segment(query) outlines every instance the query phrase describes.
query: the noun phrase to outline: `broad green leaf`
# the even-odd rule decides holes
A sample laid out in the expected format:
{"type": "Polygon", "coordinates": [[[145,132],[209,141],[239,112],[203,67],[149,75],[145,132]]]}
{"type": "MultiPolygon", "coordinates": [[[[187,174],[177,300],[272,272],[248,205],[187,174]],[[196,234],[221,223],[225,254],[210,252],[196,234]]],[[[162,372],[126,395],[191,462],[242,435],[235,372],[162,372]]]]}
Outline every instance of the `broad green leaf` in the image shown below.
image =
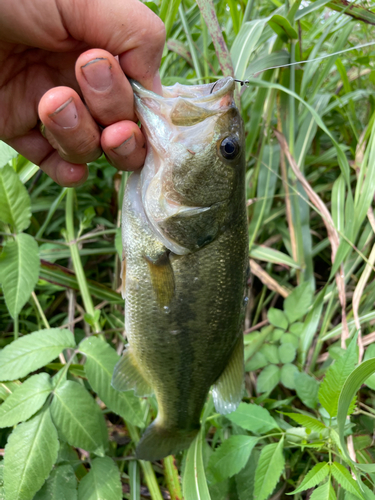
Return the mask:
{"type": "Polygon", "coordinates": [[[278,443],[274,443],[264,446],[261,452],[255,476],[254,496],[258,500],[266,500],[274,490],[278,482],[285,465],[285,460],[283,454],[283,449],[284,437],[278,443]]]}
{"type": "Polygon", "coordinates": [[[352,340],[346,352],[342,355],[340,359],[334,362],[328,369],[324,379],[319,388],[319,400],[322,405],[327,411],[331,417],[335,417],[337,414],[338,402],[341,390],[348,376],[354,369],[358,359],[356,338],[356,335],[352,340]]]}
{"type": "Polygon", "coordinates": [[[267,326],[260,331],[260,333],[256,332],[255,331],[255,335],[244,335],[245,349],[245,359],[248,359],[259,350],[267,338],[269,337],[273,330],[273,326],[267,326]]]}
{"type": "Polygon", "coordinates": [[[284,310],[288,319],[290,323],[292,323],[300,319],[307,313],[308,309],[312,302],[313,293],[309,282],[304,282],[293,290],[284,301],[284,310]]]}
{"type": "Polygon", "coordinates": [[[70,464],[61,464],[56,467],[51,473],[47,480],[35,496],[33,500],[77,500],[77,480],[73,468],[70,464]]]}
{"type": "Polygon", "coordinates": [[[252,245],[249,255],[253,258],[256,259],[271,263],[285,265],[295,269],[299,269],[301,267],[293,259],[284,253],[269,247],[265,247],[260,245],[252,245]]]}
{"type": "Polygon", "coordinates": [[[24,336],[13,342],[0,351],[0,380],[13,380],[24,377],[29,373],[42,367],[57,357],[65,348],[75,348],[75,343],[74,338],[70,330],[54,328],[52,329],[40,330],[24,336]]]}
{"type": "Polygon", "coordinates": [[[0,280],[4,293],[6,304],[11,315],[14,319],[19,313],[29,298],[38,280],[40,263],[38,246],[33,237],[27,234],[22,233],[17,235],[13,241],[9,241],[4,245],[2,253],[0,255],[0,280]]]}
{"type": "MultiPolygon", "coordinates": [[[[140,492],[141,488],[140,467],[138,461],[132,460],[129,463],[128,467],[129,481],[131,500],[141,500],[140,492]]],[[[178,482],[178,487],[181,489],[179,481],[178,482]]]]}
{"type": "Polygon", "coordinates": [[[293,390],[295,389],[295,377],[298,372],[298,369],[296,365],[290,363],[286,363],[281,367],[280,378],[282,384],[286,387],[293,390]]]}
{"type": "Polygon", "coordinates": [[[184,500],[211,500],[206,480],[206,478],[202,455],[202,443],[203,437],[201,430],[190,446],[186,455],[185,467],[182,482],[183,496],[184,500]]]}
{"type": "Polygon", "coordinates": [[[237,410],[225,416],[230,420],[244,429],[256,433],[263,434],[279,427],[276,422],[270,414],[268,410],[256,404],[249,404],[241,402],[237,410]]]}
{"type": "Polygon", "coordinates": [[[290,39],[297,39],[298,35],[295,29],[291,25],[287,18],[277,14],[274,14],[268,22],[268,23],[275,33],[281,37],[284,42],[286,42],[290,39]]]}
{"type": "Polygon", "coordinates": [[[245,370],[248,371],[254,371],[260,368],[262,368],[268,364],[268,362],[266,358],[262,352],[258,351],[246,362],[245,366],[245,370]]]}
{"type": "Polygon", "coordinates": [[[247,463],[243,469],[235,476],[237,491],[239,500],[253,500],[253,493],[255,481],[255,474],[259,457],[259,453],[257,449],[254,449],[247,463]]]}
{"type": "MultiPolygon", "coordinates": [[[[369,345],[365,352],[364,361],[368,361],[367,360],[375,357],[375,344],[370,344],[372,345],[369,345]]],[[[365,384],[370,388],[375,391],[375,374],[374,374],[366,380],[365,384]]]]}
{"type": "Polygon", "coordinates": [[[230,437],[222,443],[222,445],[211,455],[208,467],[210,471],[213,475],[217,482],[219,482],[238,473],[246,464],[254,447],[258,443],[258,438],[244,435],[235,435],[230,437]]]}
{"type": "Polygon", "coordinates": [[[7,165],[0,169],[0,220],[10,225],[15,232],[20,232],[27,228],[30,224],[31,210],[30,198],[26,189],[20,180],[17,174],[11,166],[7,165]]]}
{"type": "Polygon", "coordinates": [[[357,482],[353,478],[350,473],[346,468],[346,467],[341,464],[335,461],[331,466],[331,470],[332,474],[337,481],[344,489],[348,491],[362,500],[364,500],[364,496],[361,492],[357,482]]]}
{"type": "Polygon", "coordinates": [[[104,419],[99,407],[83,386],[76,382],[67,380],[54,391],[54,397],[51,406],[51,415],[61,438],[73,446],[81,448],[95,453],[102,456],[107,446],[108,436],[104,419]]]}
{"type": "Polygon", "coordinates": [[[299,372],[295,374],[295,385],[296,391],[298,396],[304,404],[310,408],[315,409],[317,405],[318,401],[319,382],[315,379],[304,372],[299,372]]]}
{"type": "Polygon", "coordinates": [[[21,384],[21,382],[17,381],[13,381],[15,382],[0,382],[0,397],[4,402],[21,384]]]}
{"type": "Polygon", "coordinates": [[[267,315],[269,322],[277,328],[279,328],[285,330],[288,328],[288,320],[284,312],[278,309],[272,308],[271,307],[268,311],[267,315]]]}
{"type": "MultiPolygon", "coordinates": [[[[363,362],[356,368],[351,373],[346,380],[342,388],[339,398],[337,412],[337,423],[341,446],[341,448],[345,453],[349,462],[350,460],[345,441],[344,430],[347,416],[354,397],[362,385],[375,371],[375,359],[373,358],[363,362]]],[[[366,472],[375,472],[375,464],[355,464],[356,467],[366,472]]]]}
{"type": "Polygon", "coordinates": [[[259,375],[257,379],[257,390],[259,393],[272,391],[280,381],[280,369],[278,366],[271,364],[263,369],[259,375]]]}
{"type": "Polygon", "coordinates": [[[122,489],[119,469],[110,457],[104,457],[102,458],[97,458],[92,461],[90,471],[81,481],[78,488],[78,500],[122,500],[122,489]]]}
{"type": "Polygon", "coordinates": [[[282,414],[286,415],[304,427],[316,432],[321,432],[325,430],[326,426],[321,422],[315,418],[314,417],[302,414],[294,413],[284,413],[282,414]]]}
{"type": "Polygon", "coordinates": [[[7,164],[10,160],[14,158],[18,155],[17,151],[16,151],[4,142],[0,140],[0,168],[7,164]]]}
{"type": "Polygon", "coordinates": [[[258,42],[264,28],[266,20],[264,19],[257,19],[249,22],[243,23],[241,29],[236,38],[232,46],[231,51],[235,78],[242,80],[243,78],[251,56],[258,42]]]}
{"type": "Polygon", "coordinates": [[[52,389],[52,385],[50,380],[50,376],[46,373],[43,373],[33,376],[28,379],[13,392],[0,407],[0,428],[5,427],[10,427],[29,418],[41,408],[52,389]]]}
{"type": "Polygon", "coordinates": [[[296,349],[293,344],[289,343],[283,343],[279,346],[278,350],[279,356],[281,363],[289,363],[293,362],[296,356],[296,349]]]}
{"type": "Polygon", "coordinates": [[[336,495],[329,479],[328,481],[314,490],[310,497],[310,500],[336,500],[336,495]]]}
{"type": "Polygon", "coordinates": [[[324,462],[317,463],[307,474],[298,488],[288,495],[293,495],[313,487],[317,485],[328,475],[330,471],[330,467],[328,463],[323,461],[324,462]]]}
{"type": "Polygon", "coordinates": [[[280,344],[285,344],[283,343],[291,344],[293,345],[295,349],[297,349],[299,345],[299,340],[297,336],[291,333],[284,333],[280,338],[280,344]]]}
{"type": "Polygon", "coordinates": [[[57,458],[58,450],[59,446],[58,441],[57,432],[52,422],[49,409],[47,408],[35,416],[30,420],[17,426],[8,439],[8,442],[5,449],[4,468],[4,482],[6,497],[9,500],[31,500],[35,494],[41,487],[48,476],[57,458]]]}
{"type": "Polygon", "coordinates": [[[276,364],[280,363],[279,355],[277,346],[272,344],[264,344],[261,349],[260,351],[266,358],[269,363],[276,364]]]}
{"type": "Polygon", "coordinates": [[[111,385],[111,381],[114,368],[119,359],[119,354],[104,341],[96,337],[90,337],[81,342],[79,347],[80,351],[86,355],[87,359],[85,365],[85,369],[89,382],[93,389],[108,408],[131,423],[140,427],[144,427],[143,413],[140,398],[136,397],[133,391],[120,392],[115,390],[111,385]]]}

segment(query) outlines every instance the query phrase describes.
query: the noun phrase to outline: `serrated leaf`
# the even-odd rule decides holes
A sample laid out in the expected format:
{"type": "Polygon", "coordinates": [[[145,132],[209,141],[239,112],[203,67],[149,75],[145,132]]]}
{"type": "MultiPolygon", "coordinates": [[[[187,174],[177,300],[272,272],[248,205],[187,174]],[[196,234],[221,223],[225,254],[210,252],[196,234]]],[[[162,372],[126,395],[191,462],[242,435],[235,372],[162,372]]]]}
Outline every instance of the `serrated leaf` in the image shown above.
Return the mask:
{"type": "Polygon", "coordinates": [[[326,426],[321,422],[315,418],[314,417],[296,413],[284,413],[282,414],[286,415],[304,427],[316,432],[321,432],[326,429],[326,426]]]}
{"type": "Polygon", "coordinates": [[[33,376],[28,379],[13,392],[0,407],[0,428],[13,426],[20,422],[28,419],[42,407],[46,399],[52,390],[52,385],[50,380],[50,376],[46,373],[42,373],[33,376]]]}
{"type": "Polygon", "coordinates": [[[341,390],[347,378],[354,369],[358,359],[357,351],[356,336],[355,336],[350,343],[349,347],[339,360],[335,361],[328,369],[319,389],[319,401],[332,418],[337,415],[338,402],[341,390]]]}
{"type": "Polygon", "coordinates": [[[280,380],[280,370],[278,366],[271,364],[263,369],[259,375],[257,379],[257,392],[261,393],[266,392],[271,392],[276,386],[280,380]]]}
{"type": "Polygon", "coordinates": [[[283,311],[280,310],[275,308],[270,308],[268,311],[267,315],[269,322],[277,328],[279,328],[285,330],[288,328],[288,320],[286,316],[283,311]]]}
{"type": "Polygon", "coordinates": [[[20,180],[17,174],[11,166],[5,165],[0,171],[0,220],[8,224],[17,232],[22,231],[28,227],[30,223],[31,213],[31,207],[30,198],[26,189],[20,180]]]}
{"type": "Polygon", "coordinates": [[[278,482],[285,465],[285,460],[283,454],[283,449],[284,437],[278,443],[274,443],[264,446],[260,455],[255,476],[254,496],[258,500],[266,500],[273,491],[278,482]]]}
{"type": "Polygon", "coordinates": [[[284,386],[290,389],[294,390],[295,388],[295,377],[298,372],[298,369],[295,365],[290,363],[285,363],[281,368],[280,376],[281,382],[284,386]]]}
{"type": "Polygon", "coordinates": [[[310,500],[336,500],[336,495],[329,479],[328,481],[314,490],[310,497],[310,500]]]}
{"type": "Polygon", "coordinates": [[[289,343],[283,343],[278,347],[278,352],[281,363],[289,363],[293,362],[296,356],[296,349],[293,344],[289,343]]]}
{"type": "Polygon", "coordinates": [[[289,494],[290,495],[298,493],[313,487],[317,485],[329,474],[330,468],[328,462],[320,462],[315,465],[307,474],[298,488],[289,494]]]}
{"type": "Polygon", "coordinates": [[[122,500],[122,489],[119,470],[113,461],[113,460],[108,457],[104,457],[102,458],[97,458],[92,461],[90,471],[81,481],[78,488],[78,500],[122,500]]]}
{"type": "Polygon", "coordinates": [[[307,313],[308,309],[312,302],[313,297],[313,293],[309,282],[304,282],[293,290],[284,301],[284,311],[290,323],[292,323],[300,319],[307,313]]]}
{"type": "Polygon", "coordinates": [[[269,363],[264,355],[264,354],[259,351],[258,351],[246,362],[245,366],[245,370],[248,371],[254,371],[260,368],[266,367],[265,366],[269,363]]]}
{"type": "Polygon", "coordinates": [[[52,418],[61,437],[72,446],[81,448],[90,451],[102,456],[107,446],[108,436],[105,421],[99,407],[83,386],[76,382],[67,380],[54,391],[54,397],[51,406],[51,412],[52,418]]]}
{"type": "Polygon", "coordinates": [[[93,389],[108,408],[131,423],[140,427],[144,427],[143,414],[140,399],[136,396],[133,391],[120,392],[115,390],[111,385],[111,381],[114,368],[120,357],[106,342],[96,337],[90,337],[81,342],[79,347],[80,351],[86,355],[87,359],[85,365],[85,369],[89,382],[93,389]]]}
{"type": "Polygon", "coordinates": [[[331,466],[331,470],[332,474],[339,484],[346,490],[356,496],[362,500],[364,500],[364,497],[361,492],[357,482],[353,478],[348,470],[341,464],[335,461],[331,466]]]}
{"type": "Polygon", "coordinates": [[[77,480],[73,468],[70,464],[62,464],[53,469],[53,470],[41,489],[38,491],[33,500],[77,500],[77,480]]]}
{"type": "Polygon", "coordinates": [[[298,396],[304,404],[310,408],[315,409],[317,405],[318,401],[319,382],[315,379],[304,372],[298,372],[295,376],[295,388],[298,396]]]}
{"type": "Polygon", "coordinates": [[[254,447],[258,443],[258,438],[244,435],[235,435],[230,437],[222,443],[222,445],[211,455],[208,466],[216,481],[219,482],[231,477],[239,472],[246,464],[254,447]]]}
{"type": "Polygon", "coordinates": [[[4,245],[2,253],[0,255],[0,282],[2,286],[6,303],[10,314],[14,318],[17,316],[29,298],[38,280],[40,263],[38,246],[33,237],[27,234],[22,233],[15,236],[14,241],[9,241],[4,245]]]}
{"type": "Polygon", "coordinates": [[[5,448],[4,469],[4,483],[6,498],[10,500],[31,500],[35,494],[41,487],[48,476],[57,458],[59,445],[58,441],[57,432],[52,422],[49,409],[47,408],[35,416],[30,420],[17,426],[8,439],[8,442],[5,448]]]}
{"type": "Polygon", "coordinates": [[[256,433],[263,434],[279,427],[276,422],[270,414],[267,409],[255,404],[240,403],[239,407],[233,412],[227,415],[226,418],[227,418],[244,429],[256,433]]]}
{"type": "Polygon", "coordinates": [[[259,451],[256,449],[254,449],[247,463],[243,469],[235,476],[237,493],[238,493],[238,500],[253,500],[253,493],[255,481],[255,474],[259,458],[259,451]]]}
{"type": "Polygon", "coordinates": [[[199,432],[197,436],[191,444],[187,452],[184,471],[182,480],[183,496],[184,500],[212,500],[208,489],[202,455],[202,440],[203,442],[202,432],[199,432]]]}
{"type": "MultiPolygon", "coordinates": [[[[347,378],[341,391],[338,404],[337,419],[338,432],[341,445],[341,449],[345,452],[348,460],[351,461],[347,449],[344,432],[345,428],[346,418],[351,405],[353,398],[362,385],[375,371],[375,359],[373,358],[361,363],[347,378]]],[[[366,472],[375,473],[375,464],[365,464],[359,463],[354,466],[366,472]]]]}
{"type": "Polygon", "coordinates": [[[54,359],[65,349],[75,347],[75,340],[70,330],[54,328],[52,329],[40,330],[24,336],[14,341],[10,344],[0,351],[0,380],[4,381],[13,380],[24,377],[29,373],[42,367],[54,359]]]}

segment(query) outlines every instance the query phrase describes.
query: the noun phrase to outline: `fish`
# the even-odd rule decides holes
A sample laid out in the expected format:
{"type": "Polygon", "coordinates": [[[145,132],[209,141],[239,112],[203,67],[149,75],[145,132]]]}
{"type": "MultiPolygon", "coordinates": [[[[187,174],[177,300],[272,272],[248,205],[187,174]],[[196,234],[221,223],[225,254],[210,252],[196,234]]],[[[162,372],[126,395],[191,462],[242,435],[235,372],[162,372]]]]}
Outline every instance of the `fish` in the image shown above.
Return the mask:
{"type": "Polygon", "coordinates": [[[125,299],[125,327],[128,344],[113,373],[112,386],[119,391],[134,390],[139,397],[155,395],[158,407],[157,417],[146,429],[136,448],[136,458],[150,461],[158,460],[187,448],[199,433],[201,413],[211,387],[216,412],[226,414],[235,410],[243,397],[244,361],[243,326],[249,268],[247,215],[245,197],[245,151],[242,119],[234,99],[235,82],[230,76],[214,83],[193,86],[177,84],[163,88],[163,95],[155,94],[132,80],[136,113],[146,138],[147,153],[143,170],[131,173],[125,191],[122,215],[123,266],[122,271],[123,295],[125,299]]]}

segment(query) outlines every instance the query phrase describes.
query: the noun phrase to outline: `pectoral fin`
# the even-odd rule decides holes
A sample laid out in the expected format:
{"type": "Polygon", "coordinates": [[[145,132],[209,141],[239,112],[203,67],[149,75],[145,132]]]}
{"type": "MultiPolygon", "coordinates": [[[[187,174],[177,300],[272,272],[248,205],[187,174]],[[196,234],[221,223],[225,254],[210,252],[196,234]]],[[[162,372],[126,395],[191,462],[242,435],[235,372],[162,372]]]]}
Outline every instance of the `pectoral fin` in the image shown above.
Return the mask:
{"type": "Polygon", "coordinates": [[[147,258],[146,259],[150,273],[152,286],[155,293],[158,305],[162,308],[169,305],[173,297],[175,288],[173,269],[169,258],[169,254],[166,252],[155,262],[147,258]]]}
{"type": "Polygon", "coordinates": [[[136,395],[141,397],[150,396],[153,392],[152,388],[145,379],[143,375],[140,371],[130,349],[127,347],[122,357],[115,366],[111,384],[113,388],[119,391],[126,391],[134,389],[136,395]]]}
{"type": "Polygon", "coordinates": [[[244,371],[244,346],[242,334],[238,340],[227,365],[223,372],[214,385],[212,391],[216,411],[222,414],[227,414],[233,412],[239,404],[242,398],[243,393],[244,371]]]}

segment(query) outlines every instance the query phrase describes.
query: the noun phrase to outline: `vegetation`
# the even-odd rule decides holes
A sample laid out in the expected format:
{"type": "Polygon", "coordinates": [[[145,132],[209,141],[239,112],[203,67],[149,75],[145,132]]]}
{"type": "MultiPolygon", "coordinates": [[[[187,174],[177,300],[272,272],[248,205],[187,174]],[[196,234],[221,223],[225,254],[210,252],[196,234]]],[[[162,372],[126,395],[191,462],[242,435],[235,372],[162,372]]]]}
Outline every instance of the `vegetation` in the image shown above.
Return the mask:
{"type": "Polygon", "coordinates": [[[3,248],[0,257],[0,400],[0,454],[0,499],[12,500],[179,499],[192,500],[261,500],[285,498],[320,500],[374,500],[375,362],[374,302],[375,220],[372,204],[375,191],[375,70],[372,63],[375,16],[370,5],[336,0],[214,1],[217,18],[212,13],[210,0],[165,0],[145,3],[166,22],[167,42],[161,68],[163,84],[213,82],[224,73],[249,82],[237,88],[246,132],[247,188],[252,285],[245,323],[246,392],[238,410],[226,417],[216,414],[209,398],[202,416],[202,431],[187,452],[154,464],[134,460],[134,447],[143,429],[156,414],[155,398],[139,399],[132,393],[117,393],[110,386],[111,373],[124,345],[123,304],[118,290],[121,248],[120,210],[127,174],[118,173],[103,158],[91,165],[88,182],[77,190],[62,188],[4,144],[0,144],[0,228],[3,248]]]}

